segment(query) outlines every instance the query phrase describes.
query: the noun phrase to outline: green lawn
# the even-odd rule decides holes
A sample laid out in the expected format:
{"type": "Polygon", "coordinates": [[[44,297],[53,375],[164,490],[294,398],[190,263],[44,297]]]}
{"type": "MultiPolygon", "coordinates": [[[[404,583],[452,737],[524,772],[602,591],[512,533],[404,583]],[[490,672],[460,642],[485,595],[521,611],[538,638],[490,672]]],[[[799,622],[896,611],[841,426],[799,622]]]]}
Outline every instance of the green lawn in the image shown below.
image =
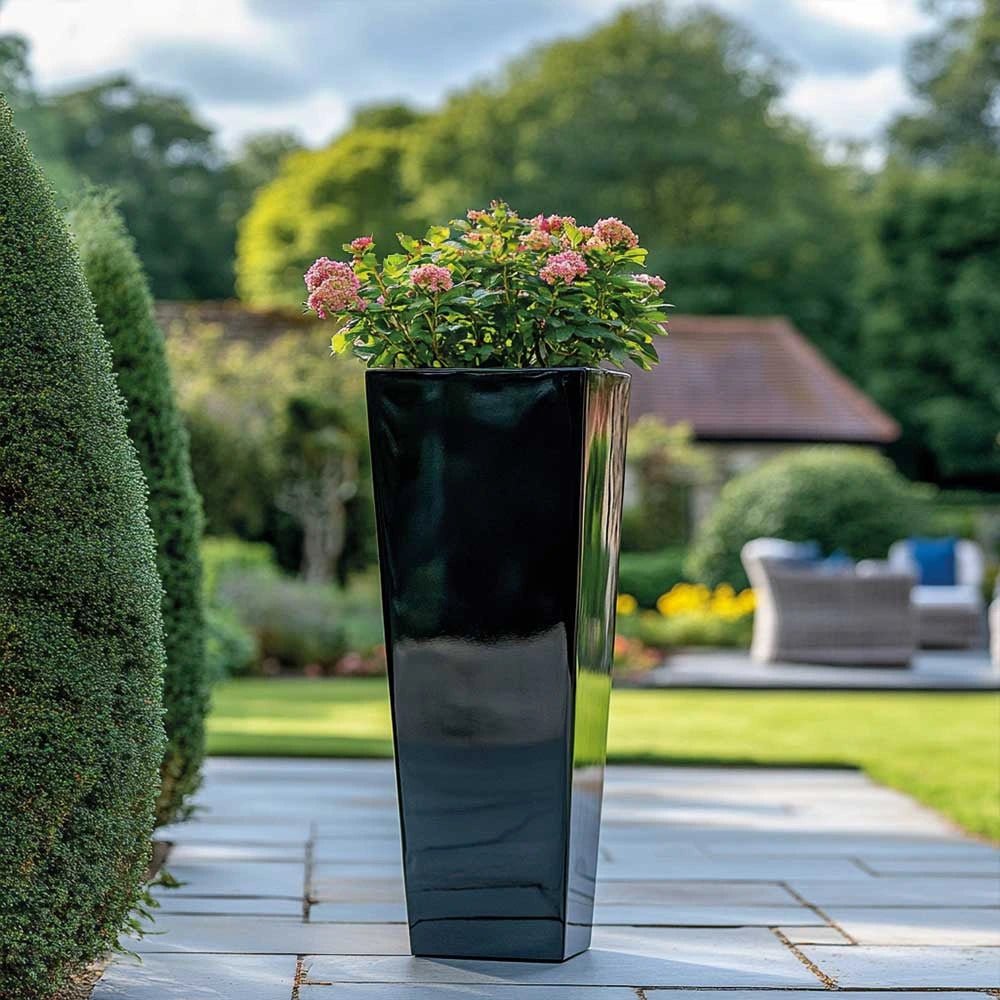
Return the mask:
{"type": "MultiPolygon", "coordinates": [[[[613,691],[609,739],[609,759],[618,762],[753,765],[844,765],[864,768],[874,779],[904,791],[945,814],[972,832],[1000,840],[1000,699],[991,694],[651,691],[625,689],[613,691]]],[[[321,680],[247,680],[225,682],[216,689],[214,710],[209,722],[209,749],[212,754],[243,755],[389,757],[391,750],[386,684],[383,678],[321,680]]]]}

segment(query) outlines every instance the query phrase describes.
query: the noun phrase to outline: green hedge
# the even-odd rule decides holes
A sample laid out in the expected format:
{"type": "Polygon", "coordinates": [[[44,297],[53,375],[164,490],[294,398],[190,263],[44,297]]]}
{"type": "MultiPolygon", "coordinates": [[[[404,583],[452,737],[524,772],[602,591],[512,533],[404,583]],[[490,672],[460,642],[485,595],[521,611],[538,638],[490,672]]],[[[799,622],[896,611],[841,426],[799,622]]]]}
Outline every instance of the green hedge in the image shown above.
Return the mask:
{"type": "Polygon", "coordinates": [[[111,346],[114,368],[128,408],[128,429],[148,484],[150,521],[157,543],[157,563],[164,590],[163,613],[166,659],[164,683],[165,725],[168,743],[161,770],[161,790],[157,805],[157,824],[165,824],[184,815],[186,801],[198,786],[205,749],[204,720],[209,706],[200,561],[201,509],[191,472],[187,435],[175,403],[163,336],[155,321],[147,281],[124,223],[107,196],[90,195],[71,213],[70,222],[77,241],[98,319],[111,346]]]}
{"type": "Polygon", "coordinates": [[[0,99],[0,474],[0,950],[0,995],[7,1000],[38,1000],[52,996],[71,972],[110,949],[138,898],[147,863],[163,741],[161,694],[163,663],[161,596],[142,474],[127,435],[123,403],[112,374],[110,352],[98,326],[78,258],[65,225],[6,104],[0,99]]]}
{"type": "Polygon", "coordinates": [[[827,554],[839,549],[854,558],[885,558],[892,542],[925,529],[929,508],[922,491],[905,480],[888,460],[871,450],[858,447],[816,447],[797,450],[778,456],[726,484],[716,504],[700,528],[686,565],[691,578],[712,587],[726,581],[738,589],[748,584],[740,559],[740,550],[746,542],[757,537],[777,537],[797,541],[816,541],[827,554]]]}
{"type": "Polygon", "coordinates": [[[685,581],[684,565],[687,554],[687,548],[678,546],[651,552],[622,552],[620,559],[618,592],[634,596],[642,608],[653,608],[658,598],[677,583],[685,581]]]}

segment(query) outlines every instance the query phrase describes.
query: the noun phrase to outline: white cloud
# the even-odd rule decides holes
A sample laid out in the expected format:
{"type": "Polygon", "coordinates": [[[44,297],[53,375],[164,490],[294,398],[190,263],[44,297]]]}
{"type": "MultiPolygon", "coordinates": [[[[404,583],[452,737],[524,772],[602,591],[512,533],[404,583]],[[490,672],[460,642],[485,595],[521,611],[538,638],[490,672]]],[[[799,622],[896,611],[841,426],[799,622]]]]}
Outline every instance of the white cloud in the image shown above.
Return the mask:
{"type": "MultiPolygon", "coordinates": [[[[227,146],[247,133],[274,128],[296,128],[310,144],[322,142],[346,122],[352,104],[397,97],[428,106],[449,90],[496,68],[507,56],[533,42],[584,31],[631,0],[367,0],[5,0],[0,0],[0,31],[22,32],[31,40],[35,74],[42,88],[63,87],[118,72],[129,72],[142,82],[185,92],[194,99],[200,115],[219,128],[227,146]],[[214,50],[226,54],[235,70],[205,64],[204,55],[214,50]],[[259,92],[269,78],[276,82],[264,100],[259,92]]],[[[928,24],[917,0],[714,0],[716,7],[741,20],[779,54],[799,67],[784,105],[830,136],[871,138],[907,101],[900,68],[907,38],[928,24]]],[[[701,0],[673,0],[679,8],[695,6],[701,0]]]]}
{"type": "Polygon", "coordinates": [[[794,83],[785,98],[785,107],[794,114],[814,123],[821,133],[829,138],[842,139],[850,138],[873,139],[893,116],[911,103],[906,84],[899,67],[888,66],[877,69],[864,76],[804,76],[794,83]]]}

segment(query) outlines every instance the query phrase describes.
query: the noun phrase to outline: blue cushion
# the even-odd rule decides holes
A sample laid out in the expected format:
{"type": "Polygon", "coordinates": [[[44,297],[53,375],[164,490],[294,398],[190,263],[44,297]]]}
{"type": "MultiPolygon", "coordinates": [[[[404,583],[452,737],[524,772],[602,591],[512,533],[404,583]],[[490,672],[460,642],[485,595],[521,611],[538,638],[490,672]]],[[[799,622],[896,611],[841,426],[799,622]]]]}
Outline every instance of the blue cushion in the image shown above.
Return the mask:
{"type": "Polygon", "coordinates": [[[916,537],[908,540],[909,552],[918,570],[920,584],[926,586],[954,586],[956,582],[956,538],[933,539],[916,537]]]}
{"type": "Polygon", "coordinates": [[[837,549],[821,561],[820,568],[824,573],[837,575],[848,573],[853,573],[855,566],[854,560],[845,552],[841,549],[837,549]]]}

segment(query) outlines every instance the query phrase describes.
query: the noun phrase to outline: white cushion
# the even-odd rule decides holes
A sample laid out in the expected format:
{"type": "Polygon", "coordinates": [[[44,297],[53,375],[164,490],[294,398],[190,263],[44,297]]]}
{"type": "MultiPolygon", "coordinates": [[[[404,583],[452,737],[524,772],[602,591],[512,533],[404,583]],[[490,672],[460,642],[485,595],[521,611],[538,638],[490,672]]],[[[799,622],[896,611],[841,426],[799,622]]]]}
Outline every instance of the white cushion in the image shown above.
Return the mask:
{"type": "Polygon", "coordinates": [[[948,607],[979,608],[984,604],[980,588],[970,585],[942,586],[924,586],[918,585],[913,588],[911,599],[915,605],[927,607],[948,607]]]}

